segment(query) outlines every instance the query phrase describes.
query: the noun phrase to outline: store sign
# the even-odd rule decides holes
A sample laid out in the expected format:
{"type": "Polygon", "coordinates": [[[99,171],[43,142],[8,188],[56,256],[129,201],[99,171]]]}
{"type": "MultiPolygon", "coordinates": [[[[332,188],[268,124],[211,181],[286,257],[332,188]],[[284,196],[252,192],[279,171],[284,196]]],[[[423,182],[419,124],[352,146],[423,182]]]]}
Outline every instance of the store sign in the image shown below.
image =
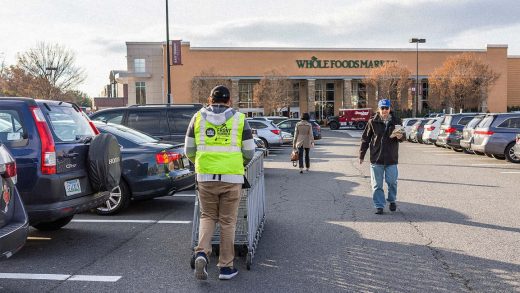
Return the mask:
{"type": "Polygon", "coordinates": [[[173,40],[172,43],[172,51],[173,55],[172,62],[173,65],[182,65],[181,52],[181,41],[179,40],[173,40]]]}
{"type": "Polygon", "coordinates": [[[367,59],[363,60],[321,60],[314,56],[309,60],[296,60],[297,68],[309,68],[307,69],[316,68],[373,68],[380,67],[389,62],[397,62],[397,60],[371,60],[367,59]]]}

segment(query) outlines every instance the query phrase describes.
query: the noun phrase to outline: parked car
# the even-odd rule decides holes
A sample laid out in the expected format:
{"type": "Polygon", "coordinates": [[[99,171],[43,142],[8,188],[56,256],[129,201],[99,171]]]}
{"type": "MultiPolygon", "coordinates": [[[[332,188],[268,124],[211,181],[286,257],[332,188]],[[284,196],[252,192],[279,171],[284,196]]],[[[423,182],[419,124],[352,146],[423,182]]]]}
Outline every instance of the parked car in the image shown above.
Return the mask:
{"type": "Polygon", "coordinates": [[[424,130],[424,125],[434,119],[424,119],[416,122],[412,127],[411,133],[410,134],[410,138],[412,142],[421,143],[423,143],[422,138],[422,137],[424,130]]]}
{"type": "Polygon", "coordinates": [[[423,118],[406,118],[402,120],[403,126],[405,130],[406,139],[409,141],[410,141],[410,133],[411,135],[412,126],[418,121],[422,119],[423,118]]]}
{"type": "Polygon", "coordinates": [[[287,118],[288,120],[288,117],[280,116],[265,116],[267,119],[271,121],[276,125],[282,121],[286,120],[287,118]]]}
{"type": "MultiPolygon", "coordinates": [[[[463,150],[467,153],[471,153],[473,152],[471,149],[471,145],[473,141],[474,130],[480,122],[485,116],[483,113],[482,115],[478,115],[476,116],[464,126],[462,133],[462,137],[460,141],[460,145],[463,150]]],[[[483,153],[479,153],[482,154],[483,156],[483,153]]]]}
{"type": "Polygon", "coordinates": [[[371,117],[374,115],[372,108],[363,108],[361,109],[339,109],[339,113],[338,116],[331,116],[327,117],[327,122],[331,130],[336,130],[340,128],[340,126],[349,126],[354,127],[359,130],[363,130],[371,117]]]}
{"type": "MultiPolygon", "coordinates": [[[[278,126],[282,131],[287,132],[294,136],[295,128],[296,124],[302,119],[292,118],[291,119],[287,119],[279,123],[278,126]]],[[[312,124],[313,134],[315,140],[318,140],[322,138],[321,131],[321,127],[317,121],[315,120],[308,121],[312,124]]]]}
{"type": "Polygon", "coordinates": [[[94,121],[99,121],[120,124],[138,130],[156,138],[163,142],[173,144],[184,143],[186,131],[194,114],[202,108],[202,104],[166,104],[164,105],[136,105],[125,107],[100,110],[89,117],[94,121]]]}
{"type": "Polygon", "coordinates": [[[146,134],[121,125],[96,121],[95,126],[102,133],[110,133],[116,137],[121,147],[122,163],[122,171],[120,184],[111,191],[109,199],[102,205],[96,209],[97,214],[108,215],[116,214],[125,209],[133,199],[145,199],[172,195],[177,192],[194,187],[195,183],[195,172],[184,152],[183,145],[176,145],[166,144],[146,134]]]}
{"type": "Polygon", "coordinates": [[[434,144],[436,143],[438,134],[439,134],[440,126],[444,118],[443,116],[439,116],[429,120],[424,126],[424,130],[423,132],[422,139],[423,143],[428,144],[434,144]]]}
{"type": "Polygon", "coordinates": [[[273,146],[281,146],[283,142],[280,128],[277,127],[272,121],[260,120],[248,120],[249,125],[252,129],[256,129],[258,137],[263,141],[265,146],[269,148],[273,146]]]}
{"type": "Polygon", "coordinates": [[[264,153],[264,157],[267,157],[269,153],[269,151],[262,140],[258,137],[256,129],[252,129],[253,138],[256,146],[255,149],[255,151],[261,151],[264,153]]]}
{"type": "Polygon", "coordinates": [[[0,120],[10,123],[10,128],[0,131],[0,142],[4,144],[16,160],[17,170],[17,187],[26,208],[30,225],[41,230],[57,230],[69,223],[75,214],[98,207],[106,201],[109,195],[109,187],[102,187],[100,183],[110,180],[114,184],[119,182],[111,175],[120,173],[119,154],[119,147],[116,140],[105,139],[106,136],[97,137],[98,131],[93,124],[77,106],[66,102],[46,100],[36,100],[29,98],[13,98],[5,97],[0,100],[0,120]],[[106,158],[97,162],[88,158],[93,156],[106,158]],[[93,151],[93,145],[102,152],[93,151]]]}
{"type": "Polygon", "coordinates": [[[440,127],[440,132],[437,138],[437,145],[449,147],[456,151],[461,151],[465,150],[461,147],[460,142],[463,138],[463,133],[464,127],[479,113],[459,113],[457,114],[450,114],[446,115],[440,127]]]}
{"type": "Polygon", "coordinates": [[[488,114],[479,124],[475,130],[474,135],[474,141],[471,146],[472,150],[485,153],[499,159],[506,159],[511,162],[516,163],[520,163],[520,158],[515,155],[513,148],[516,141],[516,134],[520,132],[520,113],[501,113],[499,114],[488,114]]]}
{"type": "Polygon", "coordinates": [[[16,161],[9,153],[6,147],[0,143],[0,258],[8,258],[21,249],[25,243],[28,233],[29,226],[28,217],[19,193],[16,187],[17,179],[16,161]]]}

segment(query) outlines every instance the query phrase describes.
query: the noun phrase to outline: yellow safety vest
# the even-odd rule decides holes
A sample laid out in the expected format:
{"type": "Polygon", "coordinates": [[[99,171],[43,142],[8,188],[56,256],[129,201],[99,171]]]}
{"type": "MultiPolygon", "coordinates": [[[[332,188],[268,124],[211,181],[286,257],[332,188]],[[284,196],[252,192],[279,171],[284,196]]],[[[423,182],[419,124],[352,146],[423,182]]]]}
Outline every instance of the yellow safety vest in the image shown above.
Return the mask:
{"type": "Polygon", "coordinates": [[[223,174],[244,175],[243,157],[241,149],[242,147],[242,134],[245,122],[245,115],[237,111],[233,117],[227,120],[225,124],[219,125],[214,125],[206,120],[199,111],[196,115],[194,130],[197,149],[195,161],[195,171],[199,174],[223,174]]]}

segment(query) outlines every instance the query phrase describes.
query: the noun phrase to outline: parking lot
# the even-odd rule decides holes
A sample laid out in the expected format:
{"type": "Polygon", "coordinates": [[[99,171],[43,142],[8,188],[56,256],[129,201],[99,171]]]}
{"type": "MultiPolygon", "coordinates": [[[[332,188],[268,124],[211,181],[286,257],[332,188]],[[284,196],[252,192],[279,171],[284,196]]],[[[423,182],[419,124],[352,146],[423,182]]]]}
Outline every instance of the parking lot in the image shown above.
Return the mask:
{"type": "Polygon", "coordinates": [[[375,216],[371,200],[369,164],[358,165],[359,132],[354,130],[324,131],[323,136],[311,153],[311,172],[299,174],[289,161],[290,146],[273,148],[265,161],[267,224],[250,272],[246,270],[244,258],[237,258],[238,277],[230,281],[218,281],[215,257],[211,259],[208,282],[195,281],[189,265],[194,196],[194,191],[185,191],[175,196],[135,202],[127,210],[115,216],[105,217],[87,213],[76,215],[70,224],[58,231],[44,232],[31,229],[27,243],[20,252],[0,264],[0,291],[11,292],[258,292],[474,292],[520,292],[520,210],[518,186],[520,175],[520,165],[476,155],[469,155],[427,145],[403,143],[400,148],[398,212],[375,216]]]}

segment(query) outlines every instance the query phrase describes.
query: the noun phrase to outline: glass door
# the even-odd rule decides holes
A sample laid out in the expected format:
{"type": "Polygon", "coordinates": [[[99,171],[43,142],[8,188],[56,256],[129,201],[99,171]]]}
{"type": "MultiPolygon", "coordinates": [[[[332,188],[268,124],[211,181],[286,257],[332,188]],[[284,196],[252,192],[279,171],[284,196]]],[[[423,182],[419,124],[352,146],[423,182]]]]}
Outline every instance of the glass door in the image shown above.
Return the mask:
{"type": "Polygon", "coordinates": [[[320,121],[324,120],[328,117],[334,115],[334,105],[335,91],[334,82],[316,81],[315,88],[315,111],[316,120],[320,121]]]}

